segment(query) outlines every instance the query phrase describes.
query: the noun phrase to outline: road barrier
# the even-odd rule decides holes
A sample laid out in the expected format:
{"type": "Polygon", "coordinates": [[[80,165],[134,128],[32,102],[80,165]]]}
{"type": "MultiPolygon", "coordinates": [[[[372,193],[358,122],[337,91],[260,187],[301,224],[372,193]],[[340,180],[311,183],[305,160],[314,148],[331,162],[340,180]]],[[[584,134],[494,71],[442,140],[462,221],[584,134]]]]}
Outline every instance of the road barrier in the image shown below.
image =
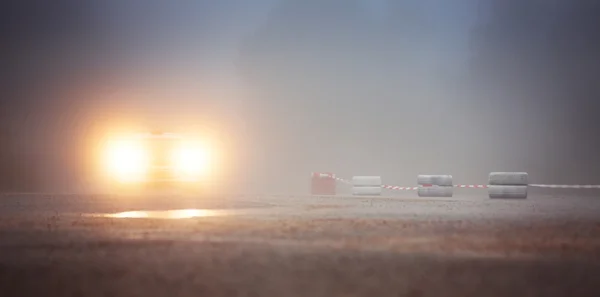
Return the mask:
{"type": "Polygon", "coordinates": [[[352,187],[352,195],[357,196],[380,196],[382,193],[382,188],[380,187],[352,187]]]}
{"type": "Polygon", "coordinates": [[[417,178],[418,188],[417,192],[419,197],[453,197],[453,179],[451,175],[418,175],[417,178]]]}
{"type": "Polygon", "coordinates": [[[520,186],[512,185],[502,185],[504,186],[496,185],[489,185],[488,190],[489,198],[496,199],[523,199],[527,198],[528,189],[527,185],[520,186]]]}
{"type": "Polygon", "coordinates": [[[382,185],[383,190],[384,189],[395,190],[418,190],[418,187],[404,187],[398,186],[386,185],[382,185]]]}
{"type": "Polygon", "coordinates": [[[527,199],[529,187],[561,189],[600,189],[600,185],[571,185],[549,184],[529,184],[529,176],[527,172],[491,172],[488,177],[488,184],[484,185],[480,184],[461,184],[453,185],[453,179],[452,175],[418,175],[417,180],[418,186],[399,186],[382,184],[382,180],[380,176],[354,176],[351,181],[332,175],[336,181],[352,186],[352,194],[359,195],[377,196],[382,195],[382,189],[392,190],[409,191],[416,190],[419,197],[453,197],[453,188],[487,189],[489,198],[498,199],[527,199]]]}
{"type": "Polygon", "coordinates": [[[419,197],[452,197],[453,195],[453,187],[449,186],[421,186],[423,187],[419,187],[417,192],[419,197]]]}
{"type": "Polygon", "coordinates": [[[425,186],[429,185],[440,186],[448,186],[452,187],[453,185],[453,179],[452,175],[418,175],[417,178],[417,184],[425,186]]]}
{"type": "Polygon", "coordinates": [[[529,184],[528,186],[532,187],[547,188],[572,189],[600,189],[600,185],[566,185],[546,184],[529,184]]]}
{"type": "Polygon", "coordinates": [[[335,176],[333,173],[321,173],[315,172],[311,174],[311,195],[336,195],[336,185],[337,187],[335,176]]]}
{"type": "Polygon", "coordinates": [[[525,172],[491,172],[489,175],[488,190],[489,198],[493,198],[522,199],[527,198],[528,188],[528,174],[525,172]]]}
{"type": "Polygon", "coordinates": [[[488,185],[505,186],[517,185],[519,186],[528,185],[528,173],[524,172],[491,172],[489,175],[489,180],[488,185]]]}
{"type": "Polygon", "coordinates": [[[354,176],[352,179],[352,194],[358,196],[380,196],[382,193],[382,180],[380,176],[354,176]]]}

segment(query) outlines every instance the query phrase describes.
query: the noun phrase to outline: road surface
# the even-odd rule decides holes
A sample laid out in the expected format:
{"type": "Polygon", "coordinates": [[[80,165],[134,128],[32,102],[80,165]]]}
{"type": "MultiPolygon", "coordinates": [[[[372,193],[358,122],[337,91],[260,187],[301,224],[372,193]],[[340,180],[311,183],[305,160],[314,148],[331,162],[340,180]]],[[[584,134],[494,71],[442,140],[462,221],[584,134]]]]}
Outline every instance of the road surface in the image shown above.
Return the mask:
{"type": "Polygon", "coordinates": [[[450,198],[419,198],[413,193],[400,193],[397,197],[381,198],[235,195],[219,197],[201,197],[170,195],[122,196],[89,195],[3,194],[0,199],[0,296],[339,296],[596,296],[600,296],[600,195],[596,192],[562,192],[533,194],[526,200],[489,200],[483,190],[471,195],[460,195],[450,198]]]}

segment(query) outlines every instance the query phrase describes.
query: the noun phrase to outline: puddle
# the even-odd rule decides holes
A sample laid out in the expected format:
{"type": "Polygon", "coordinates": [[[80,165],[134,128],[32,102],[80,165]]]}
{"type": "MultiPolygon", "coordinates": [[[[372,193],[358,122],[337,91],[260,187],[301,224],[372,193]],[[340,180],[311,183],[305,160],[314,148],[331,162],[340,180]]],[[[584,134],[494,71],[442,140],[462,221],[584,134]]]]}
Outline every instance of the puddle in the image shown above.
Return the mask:
{"type": "Polygon", "coordinates": [[[171,210],[149,211],[140,210],[136,211],[129,211],[116,213],[100,214],[96,214],[90,215],[95,217],[118,218],[141,218],[164,219],[182,219],[204,217],[210,217],[215,216],[224,215],[224,211],[220,210],[200,209],[182,209],[178,210],[171,210]]]}
{"type": "MultiPolygon", "coordinates": [[[[84,217],[92,217],[124,219],[145,219],[183,219],[209,217],[218,217],[231,216],[257,218],[278,217],[284,215],[297,214],[298,210],[296,209],[291,209],[271,207],[261,207],[257,208],[242,208],[232,209],[220,208],[216,209],[206,208],[179,209],[163,210],[138,210],[110,213],[91,213],[83,214],[84,217]]],[[[82,214],[77,215],[82,216],[82,214]]]]}

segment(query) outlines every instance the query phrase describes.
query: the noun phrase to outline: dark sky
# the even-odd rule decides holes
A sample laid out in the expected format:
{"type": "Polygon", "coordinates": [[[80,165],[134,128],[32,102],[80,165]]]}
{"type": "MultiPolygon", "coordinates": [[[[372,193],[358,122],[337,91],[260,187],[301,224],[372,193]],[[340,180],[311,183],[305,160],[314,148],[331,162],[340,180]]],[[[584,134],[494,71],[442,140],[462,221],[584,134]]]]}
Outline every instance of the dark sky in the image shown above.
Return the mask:
{"type": "Polygon", "coordinates": [[[597,48],[594,16],[600,11],[592,2],[470,0],[359,0],[297,1],[287,0],[155,1],[7,1],[2,13],[5,87],[2,96],[3,138],[12,144],[10,151],[64,151],[62,143],[81,138],[92,117],[98,121],[123,117],[146,117],[143,123],[167,123],[154,119],[163,114],[204,119],[236,141],[240,161],[238,173],[258,189],[273,187],[273,191],[303,191],[309,171],[334,171],[343,176],[367,174],[382,175],[388,184],[412,185],[418,173],[454,174],[463,183],[485,182],[488,171],[502,170],[529,171],[537,182],[594,183],[600,176],[594,149],[598,144],[595,115],[598,79],[597,48]],[[266,186],[273,177],[279,186],[266,186]]]}
{"type": "MultiPolygon", "coordinates": [[[[224,76],[229,79],[237,74],[233,64],[237,50],[244,37],[250,34],[265,22],[268,14],[280,1],[276,0],[243,1],[239,0],[209,1],[181,1],[176,4],[162,1],[90,1],[75,5],[76,1],[61,0],[55,5],[32,5],[20,4],[20,13],[34,15],[29,19],[21,19],[17,21],[21,27],[29,27],[30,33],[35,35],[39,44],[50,43],[76,48],[84,39],[92,39],[98,33],[82,32],[92,26],[106,34],[105,39],[95,41],[111,50],[107,52],[93,51],[87,54],[100,55],[102,62],[115,61],[125,69],[135,73],[133,77],[138,80],[142,80],[138,69],[157,67],[174,68],[176,73],[181,73],[181,68],[190,68],[186,71],[200,71],[211,78],[220,79],[224,76]],[[59,30],[71,36],[61,40],[54,40],[59,30]],[[54,7],[53,11],[48,13],[43,7],[54,7]],[[82,26],[81,31],[77,36],[77,26],[82,26]]],[[[475,20],[472,0],[452,1],[428,0],[426,1],[406,1],[416,3],[433,22],[444,29],[439,32],[438,44],[441,52],[454,55],[465,60],[468,54],[464,49],[467,42],[469,27],[475,20]]],[[[380,22],[387,16],[385,0],[361,1],[365,14],[375,22],[380,22]]],[[[147,76],[153,72],[144,72],[147,76]]]]}
{"type": "MultiPolygon", "coordinates": [[[[176,4],[162,1],[87,1],[80,4],[76,1],[60,0],[53,4],[38,5],[44,1],[25,1],[32,4],[5,4],[19,9],[5,10],[4,14],[12,16],[7,22],[14,38],[19,39],[29,35],[30,39],[24,47],[30,47],[33,42],[39,50],[33,54],[46,56],[53,48],[66,47],[75,52],[85,52],[70,59],[71,64],[80,63],[85,64],[116,64],[122,68],[117,74],[138,81],[150,80],[147,76],[158,75],[156,71],[145,71],[141,69],[166,69],[164,76],[184,76],[203,75],[203,79],[235,81],[237,75],[234,62],[240,42],[266,21],[268,13],[281,1],[275,0],[244,1],[240,0],[208,1],[181,1],[176,4]]],[[[445,28],[438,33],[439,51],[451,56],[436,62],[464,61],[468,54],[464,49],[467,42],[469,26],[474,23],[474,10],[469,0],[448,2],[428,0],[424,1],[413,1],[438,25],[445,28]]],[[[380,22],[387,16],[385,0],[361,1],[365,14],[375,22],[380,22]]]]}

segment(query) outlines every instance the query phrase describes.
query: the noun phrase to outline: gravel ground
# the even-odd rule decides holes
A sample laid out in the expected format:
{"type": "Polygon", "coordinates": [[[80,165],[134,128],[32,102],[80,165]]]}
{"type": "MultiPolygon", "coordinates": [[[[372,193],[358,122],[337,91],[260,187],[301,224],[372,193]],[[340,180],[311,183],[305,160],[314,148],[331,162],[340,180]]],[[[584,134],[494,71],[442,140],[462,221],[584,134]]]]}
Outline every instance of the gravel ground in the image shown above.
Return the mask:
{"type": "Polygon", "coordinates": [[[528,200],[489,200],[483,195],[459,196],[451,198],[429,199],[409,196],[382,198],[274,196],[246,196],[201,198],[186,196],[144,196],[140,197],[89,195],[0,195],[0,296],[331,296],[600,296],[600,196],[590,195],[532,195],[528,200]],[[169,219],[174,213],[163,210],[193,208],[204,210],[178,212],[201,215],[195,218],[169,219]],[[146,214],[146,218],[119,218],[114,213],[149,210],[127,214],[146,214]]]}

